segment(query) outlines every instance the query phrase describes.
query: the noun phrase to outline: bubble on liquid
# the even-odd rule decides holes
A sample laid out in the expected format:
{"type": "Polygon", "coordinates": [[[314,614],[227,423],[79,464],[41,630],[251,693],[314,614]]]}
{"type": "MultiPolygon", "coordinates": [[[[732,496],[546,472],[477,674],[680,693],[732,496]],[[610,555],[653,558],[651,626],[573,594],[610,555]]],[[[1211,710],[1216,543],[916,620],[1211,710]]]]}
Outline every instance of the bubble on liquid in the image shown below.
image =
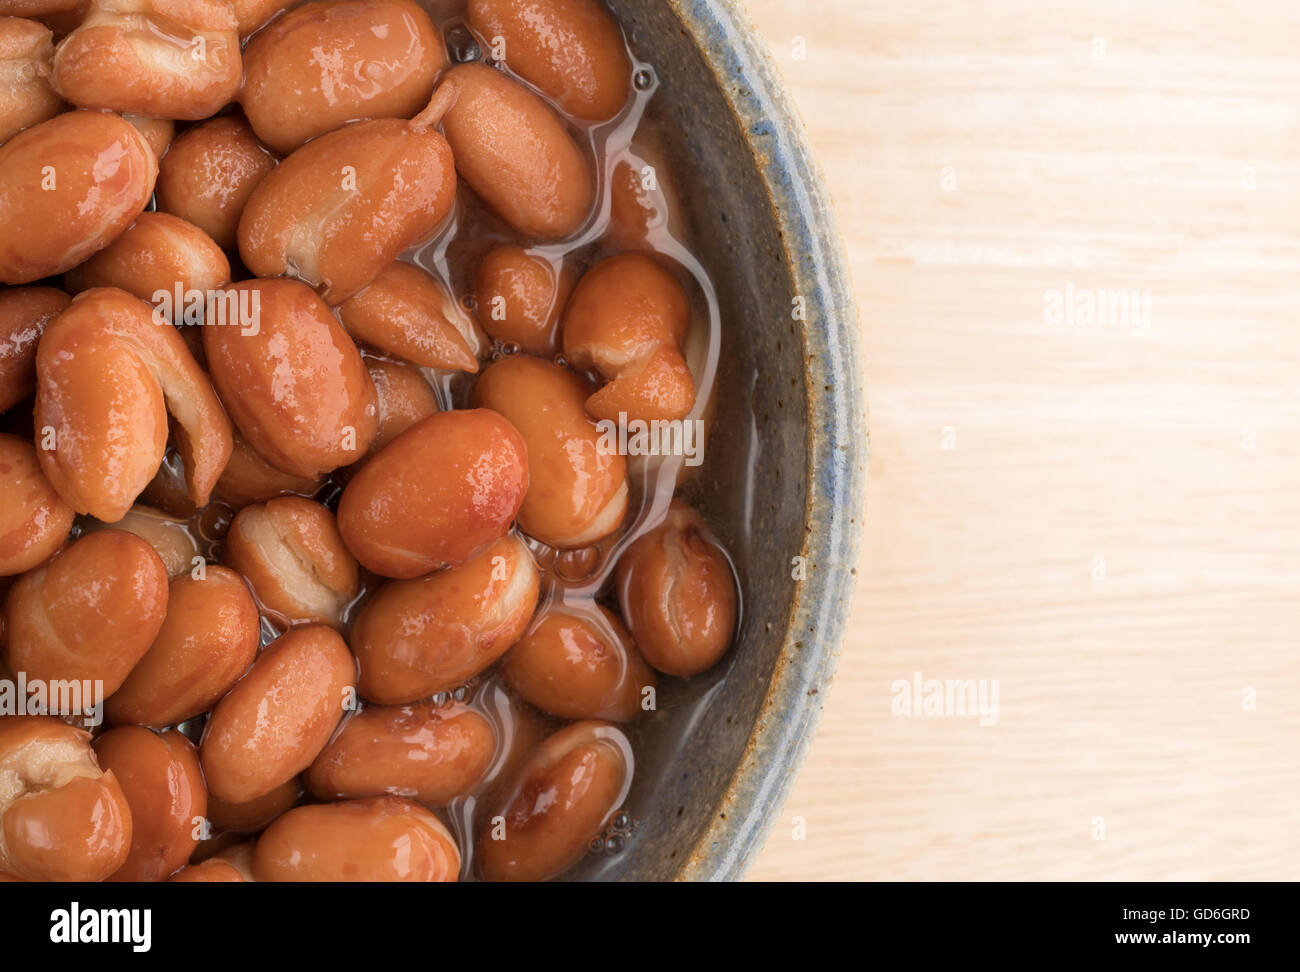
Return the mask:
{"type": "Polygon", "coordinates": [[[463,295],[461,302],[464,309],[470,312],[474,311],[477,305],[476,295],[472,294],[463,295]]]}
{"type": "Polygon", "coordinates": [[[610,854],[617,854],[622,852],[626,846],[626,838],[621,834],[615,833],[607,836],[604,842],[605,851],[610,854]]]}
{"type": "Polygon", "coordinates": [[[612,818],[611,825],[615,831],[626,832],[630,830],[632,822],[629,814],[625,811],[621,811],[612,818]]]}
{"type": "Polygon", "coordinates": [[[502,346],[502,351],[505,356],[514,356],[519,354],[522,350],[521,346],[519,343],[511,341],[512,342],[505,342],[502,346]]]}
{"type": "Polygon", "coordinates": [[[604,841],[603,836],[598,835],[592,839],[589,845],[589,850],[593,853],[599,853],[603,851],[604,847],[604,841]]]}
{"type": "Polygon", "coordinates": [[[634,84],[637,89],[643,91],[649,90],[655,84],[655,76],[653,71],[647,67],[637,71],[634,77],[634,84]]]}
{"type": "Polygon", "coordinates": [[[470,692],[469,688],[466,686],[461,686],[452,692],[452,699],[458,703],[463,703],[468,699],[470,692]]]}
{"type": "Polygon", "coordinates": [[[553,360],[556,365],[562,368],[567,368],[568,366],[567,359],[561,354],[557,354],[553,360]]]}

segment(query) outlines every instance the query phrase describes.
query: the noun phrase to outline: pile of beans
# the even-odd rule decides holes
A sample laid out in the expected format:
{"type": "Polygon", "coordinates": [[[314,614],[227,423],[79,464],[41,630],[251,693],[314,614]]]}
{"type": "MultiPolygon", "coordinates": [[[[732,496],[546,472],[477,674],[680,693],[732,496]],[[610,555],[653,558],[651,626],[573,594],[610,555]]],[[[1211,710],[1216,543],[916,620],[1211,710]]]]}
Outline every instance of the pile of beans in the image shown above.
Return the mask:
{"type": "Polygon", "coordinates": [[[626,727],[656,710],[660,679],[697,676],[720,663],[734,640],[740,606],[733,562],[687,497],[692,469],[677,456],[627,456],[603,444],[601,423],[707,421],[718,353],[716,301],[684,244],[668,175],[641,115],[656,83],[599,0],[315,0],[0,0],[0,163],[0,679],[17,684],[85,683],[104,716],[0,714],[0,880],[542,880],[565,873],[610,831],[627,829],[635,753],[626,727]]]}

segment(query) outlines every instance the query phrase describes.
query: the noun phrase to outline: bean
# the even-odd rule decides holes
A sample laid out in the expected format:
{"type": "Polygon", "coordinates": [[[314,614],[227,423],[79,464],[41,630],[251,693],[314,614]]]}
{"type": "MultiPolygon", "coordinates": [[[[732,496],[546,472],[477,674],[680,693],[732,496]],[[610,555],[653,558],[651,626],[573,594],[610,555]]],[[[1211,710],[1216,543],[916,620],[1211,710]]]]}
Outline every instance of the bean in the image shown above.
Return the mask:
{"type": "Polygon", "coordinates": [[[10,288],[0,292],[0,412],[9,409],[33,393],[36,385],[35,362],[38,342],[48,323],[68,306],[71,298],[62,291],[51,287],[30,286],[10,288]]]}
{"type": "MultiPolygon", "coordinates": [[[[97,287],[116,287],[146,301],[157,302],[162,294],[172,298],[177,285],[183,290],[214,291],[230,283],[231,269],[228,259],[214,241],[198,227],[167,213],[145,212],[114,242],[65,275],[65,281],[70,291],[79,292],[97,287]]],[[[179,324],[182,307],[172,300],[171,320],[179,324]]]]}
{"type": "Polygon", "coordinates": [[[599,721],[587,721],[574,723],[548,737],[516,774],[478,840],[480,870],[487,881],[542,881],[559,875],[578,862],[626,798],[633,770],[633,756],[627,739],[615,726],[599,721]]]}
{"type": "Polygon", "coordinates": [[[695,404],[694,382],[681,350],[689,322],[689,302],[677,280],[651,257],[638,253],[622,253],[597,263],[578,282],[563,314],[563,343],[565,358],[576,368],[598,370],[610,383],[589,398],[585,407],[595,418],[619,421],[621,412],[630,420],[674,420],[684,418],[695,404]]]}
{"type": "Polygon", "coordinates": [[[385,577],[413,578],[448,565],[462,564],[507,533],[528,488],[527,452],[518,431],[498,413],[485,409],[440,412],[414,424],[364,463],[345,488],[338,507],[338,525],[347,547],[364,567],[385,577]]]}
{"type": "Polygon", "coordinates": [[[479,265],[475,280],[480,322],[487,333],[501,342],[517,344],[522,351],[544,357],[553,356],[558,348],[557,330],[561,312],[574,283],[575,275],[564,267],[513,244],[500,244],[489,250],[479,265]]]}
{"type": "Polygon", "coordinates": [[[82,294],[46,328],[38,348],[35,417],[41,466],[53,485],[73,508],[110,524],[122,518],[152,479],[163,459],[168,436],[168,411],[175,419],[175,442],[184,467],[187,493],[197,506],[205,505],[232,449],[230,423],[211,385],[176,330],[164,321],[159,327],[149,304],[115,288],[96,288],[82,294]]]}
{"type": "Polygon", "coordinates": [[[383,586],[362,606],[349,641],[360,665],[359,690],[366,699],[385,704],[410,702],[458,687],[496,661],[523,633],[536,606],[539,586],[538,570],[526,546],[517,537],[503,537],[469,562],[419,579],[392,582],[383,586]]]}
{"type": "Polygon", "coordinates": [[[89,531],[112,528],[132,533],[149,542],[162,560],[170,579],[189,573],[199,552],[198,544],[189,530],[186,520],[171,516],[144,505],[137,504],[120,520],[110,526],[96,521],[82,523],[83,531],[89,531]]]}
{"type": "Polygon", "coordinates": [[[436,395],[429,383],[416,367],[403,363],[370,357],[365,363],[376,388],[378,401],[378,431],[370,447],[372,456],[408,428],[440,410],[436,395]]]}
{"type": "Polygon", "coordinates": [[[421,110],[430,98],[436,76],[448,63],[443,37],[422,8],[411,0],[323,0],[301,6],[274,21],[250,40],[243,54],[245,75],[239,101],[260,140],[277,152],[288,154],[309,140],[358,119],[409,118],[421,110]]]}
{"type": "Polygon", "coordinates": [[[44,25],[16,17],[0,16],[0,144],[17,133],[54,116],[62,108],[62,100],[49,85],[50,64],[54,50],[52,34],[44,25]]]}
{"type": "Polygon", "coordinates": [[[458,880],[460,857],[454,838],[434,815],[415,802],[395,797],[380,797],[353,801],[299,807],[283,815],[258,839],[253,856],[253,871],[258,881],[392,882],[448,882],[458,880]]]}
{"type": "Polygon", "coordinates": [[[213,797],[209,800],[208,817],[213,827],[222,832],[248,833],[261,831],[282,814],[298,804],[305,792],[300,778],[296,776],[260,797],[244,803],[232,803],[213,797]]]}
{"type": "Polygon", "coordinates": [[[480,714],[463,706],[441,707],[429,701],[400,706],[368,706],[349,720],[308,770],[305,778],[310,791],[320,799],[329,800],[390,795],[409,797],[425,805],[442,806],[471,792],[483,777],[495,756],[495,735],[490,723],[480,714]]]}
{"type": "Polygon", "coordinates": [[[373,281],[400,253],[436,232],[450,213],[455,194],[455,171],[448,141],[434,129],[446,108],[447,95],[435,95],[427,108],[410,121],[383,119],[360,122],[323,135],[300,147],[261,180],[248,199],[238,225],[239,250],[245,264],[257,275],[267,277],[290,274],[321,290],[327,303],[338,305],[373,281]]]}
{"type": "Polygon", "coordinates": [[[315,493],[322,484],[319,478],[297,477],[279,470],[258,453],[237,430],[234,434],[231,459],[214,489],[214,497],[237,508],[281,495],[293,494],[309,496],[315,493]]]}
{"type": "Polygon", "coordinates": [[[377,429],[376,394],[360,354],[327,305],[303,283],[288,279],[243,281],[232,286],[229,292],[256,308],[256,328],[204,327],[204,346],[212,379],[236,426],[253,447],[277,468],[296,477],[315,479],[364,455],[377,429]]]}
{"type": "Polygon", "coordinates": [[[157,163],[149,144],[135,128],[118,116],[99,112],[79,111],[57,115],[14,136],[0,148],[0,282],[12,284],[27,283],[70,270],[113,241],[142,212],[150,199],[157,173],[157,163]]]}
{"type": "Polygon", "coordinates": [[[339,306],[340,320],[351,336],[357,341],[422,367],[473,372],[478,370],[473,323],[447,288],[424,270],[407,263],[395,262],[384,269],[368,287],[339,306]]]}
{"type": "Polygon", "coordinates": [[[626,103],[631,90],[632,70],[620,29],[608,12],[595,0],[470,0],[467,16],[470,27],[492,47],[502,45],[506,66],[542,91],[568,113],[586,121],[605,121],[617,115],[626,103]]]}
{"type": "Polygon", "coordinates": [[[728,650],[734,635],[738,612],[736,586],[730,563],[700,516],[682,502],[675,501],[663,523],[639,538],[620,556],[617,578],[620,605],[626,622],[647,661],[661,673],[684,676],[698,674],[714,666],[728,650]]]}
{"type": "Polygon", "coordinates": [[[142,727],[126,726],[110,730],[96,739],[93,746],[101,768],[116,775],[131,811],[132,829],[130,852],[121,867],[110,876],[110,881],[161,881],[186,864],[198,843],[198,833],[207,809],[207,794],[194,745],[185,736],[173,730],[159,735],[142,727]]]}
{"type": "Polygon", "coordinates": [[[6,661],[11,670],[26,672],[29,679],[46,680],[102,681],[102,692],[93,689],[88,704],[96,704],[116,691],[148,649],[163,624],[168,600],[166,569],[151,545],[132,534],[113,529],[90,533],[68,546],[49,562],[17,579],[6,600],[6,661]]]}
{"type": "Polygon", "coordinates": [[[175,725],[207,711],[230,690],[255,660],[260,643],[258,609],[242,577],[226,567],[207,565],[201,578],[186,573],[170,581],[165,618],[143,657],[108,701],[105,710],[112,723],[160,727],[175,725]]]}
{"type": "Polygon", "coordinates": [[[453,152],[457,171],[486,204],[515,231],[530,239],[557,240],[574,235],[585,222],[595,203],[595,185],[589,160],[551,108],[522,84],[483,64],[469,63],[451,68],[438,91],[454,94],[455,101],[444,117],[444,132],[453,152]]]}
{"type": "Polygon", "coordinates": [[[613,613],[593,603],[545,608],[522,638],[504,657],[501,669],[505,681],[527,701],[550,714],[563,719],[597,719],[625,722],[636,718],[657,684],[654,673],[642,658],[626,629],[613,613]]]}
{"type": "Polygon", "coordinates": [[[59,44],[53,59],[52,85],[66,100],[82,108],[103,109],[169,119],[200,119],[213,115],[237,95],[242,73],[236,18],[229,4],[220,0],[93,0],[84,21],[59,44]]]}
{"type": "Polygon", "coordinates": [[[90,744],[90,734],[47,716],[3,716],[0,721],[0,799],[0,869],[19,881],[101,881],[118,870],[127,859],[132,842],[132,818],[128,802],[114,773],[101,771],[90,744]]]}
{"type": "Polygon", "coordinates": [[[240,217],[249,197],[260,182],[277,165],[277,157],[259,143],[247,121],[236,116],[222,116],[193,126],[176,138],[160,161],[157,185],[157,205],[159,211],[173,214],[199,227],[226,251],[233,251],[237,246],[237,230],[240,217]]]}
{"type": "Polygon", "coordinates": [[[200,748],[201,761],[211,794],[232,803],[247,803],[274,790],[308,767],[331,738],[355,687],[355,663],[341,637],[330,628],[319,626],[296,627],[280,637],[262,653],[249,671],[212,710],[200,748]]]}
{"type": "Polygon", "coordinates": [[[519,513],[519,524],[526,534],[557,548],[587,547],[618,530],[626,513],[628,498],[626,459],[602,448],[600,431],[584,410],[588,386],[572,372],[546,361],[521,355],[498,360],[483,371],[474,388],[474,403],[499,411],[515,425],[527,446],[529,486],[519,513]]]}
{"type": "Polygon", "coordinates": [[[225,541],[224,560],[247,579],[262,604],[288,622],[311,621],[340,626],[345,606],[357,595],[359,588],[358,565],[341,540],[333,513],[323,505],[300,497],[281,497],[243,508],[234,518],[225,541]]]}
{"type": "Polygon", "coordinates": [[[55,554],[69,534],[75,514],[52,487],[41,470],[35,449],[30,442],[12,435],[0,434],[0,576],[20,574],[41,564],[55,554]]]}

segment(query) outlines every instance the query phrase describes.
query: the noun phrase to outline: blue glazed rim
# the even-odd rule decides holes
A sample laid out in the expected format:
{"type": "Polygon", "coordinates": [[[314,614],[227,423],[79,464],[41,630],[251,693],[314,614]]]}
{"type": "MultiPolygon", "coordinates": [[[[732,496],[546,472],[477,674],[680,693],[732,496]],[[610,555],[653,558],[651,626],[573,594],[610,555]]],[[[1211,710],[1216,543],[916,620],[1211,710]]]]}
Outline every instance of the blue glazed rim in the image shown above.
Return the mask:
{"type": "Polygon", "coordinates": [[[755,29],[734,0],[665,0],[694,38],[742,132],[768,195],[794,292],[806,299],[803,344],[809,465],[804,557],[805,577],[795,588],[787,631],[753,732],[716,812],[677,873],[679,880],[734,880],[742,877],[777,819],[814,734],[836,666],[853,594],[865,498],[868,445],[865,392],[862,380],[857,308],[834,213],[799,118],[755,29]]]}

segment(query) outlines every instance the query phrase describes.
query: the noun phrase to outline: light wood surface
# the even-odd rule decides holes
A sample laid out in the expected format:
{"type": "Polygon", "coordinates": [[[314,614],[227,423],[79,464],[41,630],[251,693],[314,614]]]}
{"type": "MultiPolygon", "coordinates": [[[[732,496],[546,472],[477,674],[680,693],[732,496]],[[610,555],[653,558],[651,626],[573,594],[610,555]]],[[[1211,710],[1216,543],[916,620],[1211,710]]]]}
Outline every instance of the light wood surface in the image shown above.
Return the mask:
{"type": "Polygon", "coordinates": [[[1300,6],[1289,0],[988,0],[745,0],[797,100],[834,197],[859,294],[873,449],[860,586],[838,675],[811,755],[750,877],[759,879],[1296,879],[1300,873],[1300,133],[1300,6]],[[891,715],[891,684],[918,671],[926,678],[998,680],[999,720],[891,715]],[[1131,291],[1149,298],[1150,326],[1062,324],[1047,313],[1069,291],[1131,291]]]}

